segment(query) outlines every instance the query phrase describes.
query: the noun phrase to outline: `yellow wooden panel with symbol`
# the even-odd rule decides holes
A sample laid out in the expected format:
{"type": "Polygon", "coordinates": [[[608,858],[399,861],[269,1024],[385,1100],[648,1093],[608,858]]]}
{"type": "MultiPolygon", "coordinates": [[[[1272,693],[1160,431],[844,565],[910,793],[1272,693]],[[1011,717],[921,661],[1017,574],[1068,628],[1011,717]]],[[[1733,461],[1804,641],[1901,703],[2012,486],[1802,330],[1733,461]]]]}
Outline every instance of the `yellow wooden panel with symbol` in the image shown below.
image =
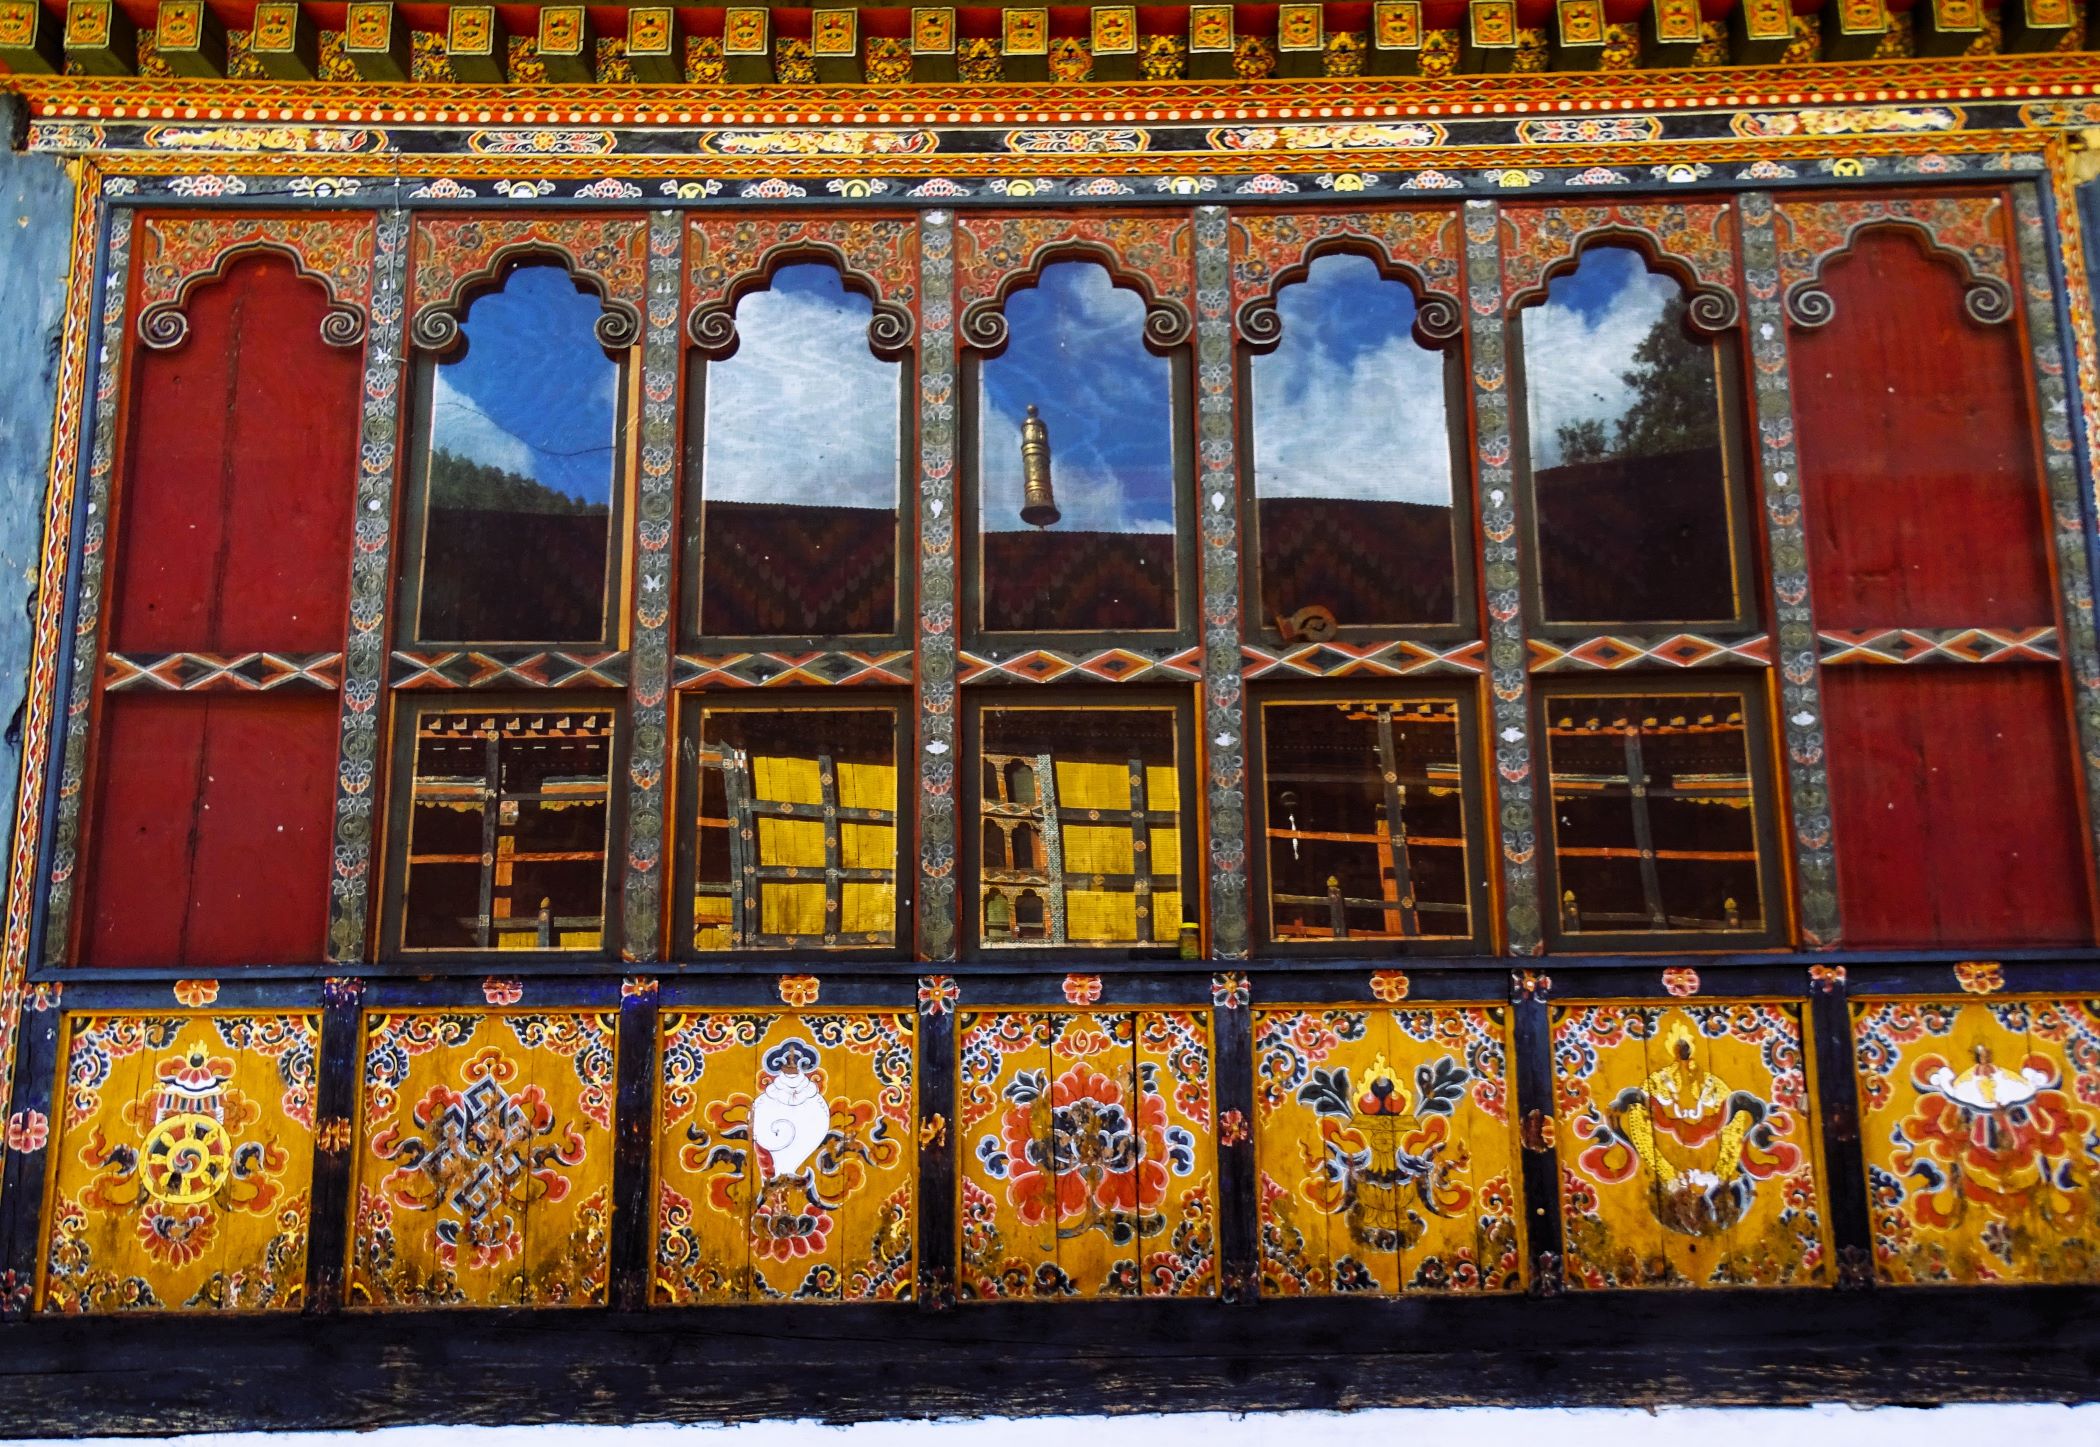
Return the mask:
{"type": "Polygon", "coordinates": [[[1797,1002],[1734,1001],[1698,1004],[1618,1003],[1554,1005],[1551,1018],[1567,1284],[1572,1288],[1818,1285],[1832,1279],[1811,1080],[1803,1051],[1803,1005],[1797,1002]]]}
{"type": "Polygon", "coordinates": [[[656,1143],[654,1300],[664,1303],[897,1301],[913,1297],[916,1271],[915,1017],[903,1011],[671,1011],[663,1016],[656,1143]]]}
{"type": "Polygon", "coordinates": [[[318,1014],[88,1014],[67,1016],[43,1246],[41,1310],[57,1313],[293,1309],[303,1303],[310,1210],[318,1014]]]}
{"type": "Polygon", "coordinates": [[[1967,1000],[1853,1000],[1852,1021],[1876,1275],[1888,1283],[2100,1282],[2100,1059],[2100,1000],[2007,998],[1967,1000]]]}
{"type": "Polygon", "coordinates": [[[964,1011],[959,1019],[959,1293],[966,1299],[1209,1296],[1217,1292],[1216,1146],[1211,1019],[1208,1009],[1097,1009],[964,1011]]]}
{"type": "Polygon", "coordinates": [[[1517,1204],[1521,1173],[1511,1107],[1508,1005],[1280,1006],[1254,1012],[1255,1122],[1261,1290],[1270,1295],[1516,1290],[1523,1286],[1523,1247],[1517,1204]]]}
{"type": "Polygon", "coordinates": [[[352,1305],[385,1307],[600,1305],[605,1301],[609,1258],[616,1014],[612,1012],[431,1012],[367,1014],[349,1287],[352,1305]]]}

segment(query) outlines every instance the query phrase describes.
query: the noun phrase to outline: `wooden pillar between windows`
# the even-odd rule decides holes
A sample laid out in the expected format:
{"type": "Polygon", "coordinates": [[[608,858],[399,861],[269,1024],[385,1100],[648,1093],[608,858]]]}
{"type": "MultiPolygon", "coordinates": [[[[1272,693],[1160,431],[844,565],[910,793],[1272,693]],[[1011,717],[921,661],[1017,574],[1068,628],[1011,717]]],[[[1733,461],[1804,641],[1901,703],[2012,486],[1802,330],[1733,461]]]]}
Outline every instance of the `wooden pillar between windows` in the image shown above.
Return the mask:
{"type": "Polygon", "coordinates": [[[406,331],[405,281],[408,256],[409,213],[396,209],[381,212],[377,222],[374,269],[360,408],[360,438],[347,643],[340,714],[328,957],[333,964],[365,959],[373,868],[374,823],[384,771],[386,676],[392,605],[392,528],[402,393],[405,385],[406,331]]]}
{"type": "Polygon", "coordinates": [[[624,947],[633,960],[663,959],[665,867],[669,834],[665,802],[670,749],[671,571],[677,530],[676,492],[684,349],[680,334],[684,221],[678,212],[662,209],[649,215],[647,288],[640,378],[641,416],[634,545],[635,581],[631,636],[632,670],[628,701],[629,739],[626,873],[622,895],[624,947]]]}
{"type": "Polygon", "coordinates": [[[952,212],[930,209],[920,214],[919,355],[919,532],[917,702],[918,816],[919,864],[915,910],[918,958],[930,961],[954,960],[958,946],[958,796],[972,765],[960,757],[957,611],[957,548],[955,480],[959,397],[954,319],[954,244],[952,212]]]}
{"type": "Polygon", "coordinates": [[[1225,208],[1206,205],[1197,209],[1195,225],[1199,565],[1201,579],[1202,743],[1199,757],[1205,760],[1207,904],[1210,954],[1217,958],[1243,959],[1250,951],[1244,787],[1246,750],[1242,684],[1239,472],[1234,394],[1233,338],[1230,314],[1231,224],[1225,208]]]}
{"type": "Polygon", "coordinates": [[[1769,601],[1776,654],[1779,709],[1785,742],[1792,854],[1801,940],[1812,947],[1831,948],[1839,943],[1840,933],[1816,633],[1809,598],[1809,575],[1791,397],[1786,320],[1780,286],[1774,203],[1768,193],[1750,192],[1737,200],[1754,378],[1755,434],[1759,440],[1759,494],[1764,502],[1772,592],[1769,601]]]}
{"type": "Polygon", "coordinates": [[[1499,821],[1504,927],[1509,953],[1535,956],[1542,947],[1536,856],[1538,837],[1532,774],[1543,752],[1534,746],[1530,686],[1521,609],[1521,529],[1517,526],[1501,251],[1501,218],[1496,202],[1468,201],[1464,214],[1470,374],[1476,431],[1477,497],[1485,543],[1482,556],[1492,708],[1488,719],[1496,767],[1494,817],[1499,821]]]}

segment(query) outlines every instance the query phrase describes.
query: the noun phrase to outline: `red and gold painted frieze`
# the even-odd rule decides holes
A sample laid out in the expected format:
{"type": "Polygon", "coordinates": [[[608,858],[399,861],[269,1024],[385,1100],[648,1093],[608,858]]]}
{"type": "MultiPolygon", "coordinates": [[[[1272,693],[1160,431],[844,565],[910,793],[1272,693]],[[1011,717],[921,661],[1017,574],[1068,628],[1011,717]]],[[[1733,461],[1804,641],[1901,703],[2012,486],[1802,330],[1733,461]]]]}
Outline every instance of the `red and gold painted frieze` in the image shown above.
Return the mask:
{"type": "Polygon", "coordinates": [[[1094,1007],[1102,982],[1091,976],[1066,981],[1072,1009],[964,1010],[958,1018],[959,1295],[975,1300],[1214,1296],[1219,1291],[1217,1150],[1211,1013],[1203,1009],[1094,1007]]]}
{"type": "Polygon", "coordinates": [[[223,212],[145,218],[140,225],[137,315],[140,336],[152,347],[178,345],[188,332],[181,308],[193,287],[219,276],[244,255],[261,251],[290,257],[300,274],[322,284],[333,305],[321,328],[323,339],[342,346],[361,338],[371,291],[377,229],[371,216],[350,215],[275,216],[223,212]]]}
{"type": "Polygon", "coordinates": [[[910,307],[916,302],[918,282],[917,225],[911,218],[778,217],[748,215],[732,218],[694,217],[688,224],[686,242],[685,309],[689,334],[704,346],[718,349],[734,338],[734,308],[743,292],[763,286],[776,263],[818,256],[834,262],[853,285],[865,289],[880,308],[871,338],[887,349],[903,345],[913,333],[910,307]]]}
{"type": "MultiPolygon", "coordinates": [[[[1256,1010],[1253,1019],[1260,1290],[1275,1295],[1495,1292],[1520,1289],[1524,1281],[1520,1159],[1513,1105],[1509,1005],[1314,1006],[1256,1010]]],[[[1405,993],[1388,972],[1380,979],[1397,999],[1405,993]]]]}
{"type": "MultiPolygon", "coordinates": [[[[67,1015],[54,1122],[11,1122],[10,1135],[51,1133],[51,1182],[42,1243],[41,1311],[77,1314],[147,1311],[260,1311],[296,1309],[303,1304],[311,1207],[319,1016],[311,1013],[229,1014],[169,1013],[67,1015]]],[[[209,982],[190,981],[189,999],[205,1003],[217,992],[209,982]]]]}
{"type": "Polygon", "coordinates": [[[1966,999],[1853,999],[1851,1012],[1875,1277],[1888,1284],[2074,1283],[2100,1280],[2100,1000],[2005,997],[1999,965],[1957,966],[1966,999]]]}
{"type": "Polygon", "coordinates": [[[616,1013],[608,1011],[412,1012],[373,1013],[366,1017],[355,1168],[349,1292],[352,1305],[382,1307],[602,1305],[606,1300],[610,1237],[616,1013]]]}
{"type": "Polygon", "coordinates": [[[1555,272],[1573,261],[1582,246],[1595,238],[1616,236],[1644,243],[1663,259],[1678,263],[1702,291],[1733,295],[1736,247],[1732,205],[1726,201],[1592,205],[1511,205],[1504,210],[1503,281],[1505,299],[1517,304],[1542,298],[1544,287],[1555,272]]]}
{"type": "MultiPolygon", "coordinates": [[[[1718,1001],[1710,1003],[1565,1003],[1552,1006],[1555,1138],[1560,1174],[1565,1278],[1570,1288],[1818,1285],[1832,1280],[1813,1093],[1804,1047],[1804,1005],[1790,1001],[1718,1001]]],[[[1673,986],[1686,992],[1698,988],[1692,971],[1678,971],[1673,986]]]]}
{"type": "Polygon", "coordinates": [[[917,1228],[917,1073],[915,1019],[909,1011],[705,1011],[665,1011],[660,1041],[651,1300],[674,1305],[762,1302],[902,1301],[914,1296],[917,1228]]]}
{"type": "Polygon", "coordinates": [[[419,318],[431,309],[462,307],[472,287],[498,278],[510,259],[535,254],[557,257],[579,275],[594,282],[607,302],[639,309],[647,284],[647,222],[639,215],[612,217],[438,215],[419,217],[413,231],[410,312],[419,318]]]}
{"type": "Polygon", "coordinates": [[[1455,207],[1382,209],[1361,211],[1253,212],[1235,218],[1232,273],[1233,315],[1242,339],[1255,343],[1273,342],[1278,325],[1272,305],[1280,288],[1305,277],[1313,257],[1332,251],[1368,251],[1386,266],[1406,269],[1434,299],[1424,298],[1420,314],[1423,331],[1440,337],[1456,331],[1460,316],[1457,299],[1464,248],[1459,212],[1455,207]]]}

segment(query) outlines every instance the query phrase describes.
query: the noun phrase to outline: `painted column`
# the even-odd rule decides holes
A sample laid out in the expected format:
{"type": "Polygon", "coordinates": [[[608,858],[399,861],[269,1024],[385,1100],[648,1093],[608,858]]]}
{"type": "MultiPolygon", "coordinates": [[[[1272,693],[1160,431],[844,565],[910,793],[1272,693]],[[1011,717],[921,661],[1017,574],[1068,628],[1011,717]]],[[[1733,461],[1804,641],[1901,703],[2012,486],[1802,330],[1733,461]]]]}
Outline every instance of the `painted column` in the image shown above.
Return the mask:
{"type": "Polygon", "coordinates": [[[349,633],[345,659],[340,721],[328,956],[330,963],[354,963],[364,959],[373,867],[374,816],[384,773],[379,757],[393,591],[392,536],[401,403],[405,369],[404,326],[409,223],[407,211],[394,209],[379,213],[362,395],[349,633]]]}
{"type": "Polygon", "coordinates": [[[1774,203],[1768,194],[1751,191],[1738,202],[1759,449],[1758,458],[1772,584],[1771,621],[1787,760],[1793,858],[1802,940],[1813,948],[1833,948],[1840,942],[1840,931],[1820,689],[1819,648],[1810,604],[1808,566],[1791,399],[1785,308],[1780,279],[1774,203]]]}
{"type": "Polygon", "coordinates": [[[1250,951],[1245,816],[1243,792],[1245,748],[1241,664],[1239,489],[1233,378],[1233,340],[1230,313],[1230,219],[1225,207],[1198,207],[1195,222],[1197,408],[1200,533],[1203,757],[1207,760],[1208,824],[1207,850],[1210,954],[1218,958],[1245,958],[1250,951]]]}
{"type": "Polygon", "coordinates": [[[1529,675],[1523,631],[1520,543],[1514,493],[1499,207],[1485,200],[1465,203],[1466,287],[1478,496],[1484,542],[1483,563],[1491,707],[1488,725],[1492,736],[1499,836],[1502,856],[1503,913],[1509,953],[1536,956],[1543,945],[1536,862],[1537,832],[1533,789],[1529,675]]]}
{"type": "Polygon", "coordinates": [[[954,271],[952,214],[933,209],[921,215],[919,483],[918,665],[917,669],[920,863],[916,907],[919,959],[930,961],[953,960],[957,952],[957,831],[958,731],[955,490],[957,364],[953,320],[954,271]]]}

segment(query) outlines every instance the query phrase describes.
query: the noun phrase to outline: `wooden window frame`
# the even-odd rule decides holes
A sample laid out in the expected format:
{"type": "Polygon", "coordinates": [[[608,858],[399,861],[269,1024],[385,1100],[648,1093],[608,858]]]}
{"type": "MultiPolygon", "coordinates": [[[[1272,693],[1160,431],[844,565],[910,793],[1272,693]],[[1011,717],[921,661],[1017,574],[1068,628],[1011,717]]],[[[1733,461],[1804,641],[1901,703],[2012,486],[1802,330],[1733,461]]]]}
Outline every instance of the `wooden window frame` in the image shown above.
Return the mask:
{"type": "Polygon", "coordinates": [[[1793,903],[1778,824],[1783,804],[1776,795],[1769,674],[1717,670],[1666,676],[1649,673],[1552,681],[1534,687],[1535,766],[1541,813],[1538,850],[1542,925],[1548,954],[1703,954],[1764,952],[1790,949],[1793,936],[1793,903]],[[1757,851],[1756,871],[1763,904],[1762,928],[1733,933],[1694,931],[1566,931],[1560,917],[1561,890],[1549,728],[1553,702],[1570,698],[1628,696],[1683,696],[1732,693],[1742,699],[1753,840],[1757,851]]]}
{"type": "MultiPolygon", "coordinates": [[[[1415,343],[1441,358],[1452,488],[1450,532],[1454,613],[1452,621],[1425,624],[1353,623],[1338,618],[1334,637],[1351,643],[1411,639],[1434,645],[1456,645],[1482,636],[1479,590],[1479,552],[1467,343],[1463,330],[1434,347],[1415,343]]],[[[1275,340],[1260,346],[1240,337],[1235,343],[1236,444],[1242,457],[1239,508],[1242,541],[1241,580],[1246,632],[1251,642],[1288,646],[1293,640],[1279,639],[1276,624],[1263,607],[1262,553],[1259,494],[1255,478],[1255,448],[1260,420],[1253,389],[1254,361],[1281,346],[1281,332],[1275,340]]],[[[1305,275],[1288,279],[1267,296],[1279,308],[1290,289],[1311,282],[1311,270],[1326,256],[1356,256],[1371,262],[1384,282],[1404,287],[1419,309],[1426,291],[1415,276],[1382,260],[1371,247],[1353,242],[1315,244],[1305,252],[1305,275]]]]}
{"type": "Polygon", "coordinates": [[[622,947],[619,864],[628,832],[627,797],[623,786],[632,741],[623,698],[609,691],[541,693],[406,693],[395,696],[393,712],[394,737],[387,783],[387,814],[380,854],[384,867],[376,959],[392,973],[421,973],[426,966],[516,964],[564,967],[571,963],[619,959],[622,947]],[[409,948],[405,944],[408,860],[412,836],[417,719],[434,713],[543,713],[601,711],[609,716],[613,729],[608,758],[608,791],[602,922],[598,949],[409,948]]]}
{"type": "Polygon", "coordinates": [[[809,952],[830,960],[893,964],[910,960],[916,891],[916,851],[914,802],[906,787],[910,774],[909,698],[889,691],[831,690],[819,695],[803,692],[774,695],[759,693],[689,692],[676,699],[674,726],[673,836],[669,851],[673,866],[670,960],[685,969],[777,964],[809,952]],[[896,801],[891,820],[896,846],[892,940],[885,944],[826,944],[820,941],[779,948],[740,946],[718,951],[701,951],[691,943],[691,925],[698,894],[698,842],[695,824],[699,809],[701,768],[693,757],[702,714],[710,711],[748,713],[879,711],[891,715],[896,801]]]}
{"type": "Polygon", "coordinates": [[[967,690],[963,705],[958,800],[960,886],[957,892],[957,924],[961,958],[976,963],[1039,964],[1044,961],[1171,961],[1179,958],[1179,942],[1067,943],[991,946],[984,943],[981,904],[982,711],[1001,708],[1077,712],[1139,709],[1170,713],[1176,745],[1175,768],[1179,793],[1180,891],[1183,921],[1201,924],[1201,903],[1207,886],[1202,867],[1202,813],[1196,763],[1195,702],[1188,692],[1106,685],[1087,689],[1027,689],[984,687],[967,690]]]}
{"type": "Polygon", "coordinates": [[[1713,344],[1720,398],[1722,480],[1736,609],[1733,615],[1715,618],[1559,620],[1546,617],[1523,326],[1524,315],[1545,304],[1548,284],[1573,272],[1593,250],[1616,247],[1637,253],[1649,274],[1668,277],[1688,303],[1699,291],[1681,267],[1657,255],[1652,241],[1614,231],[1584,238],[1567,260],[1548,269],[1540,284],[1540,294],[1511,308],[1506,317],[1511,455],[1516,508],[1525,543],[1521,581],[1526,635],[1546,639],[1584,638],[1602,634],[1665,634],[1688,632],[1734,636],[1758,633],[1764,625],[1761,599],[1770,569],[1754,540],[1751,518],[1756,492],[1745,384],[1746,323],[1740,315],[1719,330],[1693,326],[1691,332],[1713,344]]]}
{"type": "MultiPolygon", "coordinates": [[[[436,374],[449,355],[418,346],[413,347],[410,403],[400,422],[407,445],[404,480],[400,488],[401,548],[395,563],[395,647],[427,652],[461,651],[523,653],[550,650],[618,650],[631,634],[634,557],[630,535],[636,476],[633,455],[639,371],[639,343],[606,354],[616,367],[612,478],[608,501],[602,632],[595,638],[449,639],[422,636],[419,625],[423,574],[428,554],[430,444],[436,374]]],[[[535,251],[510,260],[494,283],[477,289],[458,307],[462,326],[475,301],[501,293],[516,269],[541,265],[559,267],[583,295],[596,295],[564,257],[535,251]]]]}
{"type": "Polygon", "coordinates": [[[1496,936],[1497,856],[1488,823],[1488,770],[1480,724],[1479,685],[1471,679],[1457,678],[1447,688],[1428,681],[1350,689],[1334,684],[1259,688],[1248,692],[1250,762],[1246,777],[1253,944],[1257,956],[1282,958],[1473,957],[1493,955],[1496,936]],[[1392,939],[1280,940],[1274,934],[1268,839],[1268,739],[1266,706],[1276,704],[1338,704],[1354,700],[1402,702],[1453,699],[1458,715],[1456,732],[1471,930],[1464,938],[1400,940],[1392,939]]]}

